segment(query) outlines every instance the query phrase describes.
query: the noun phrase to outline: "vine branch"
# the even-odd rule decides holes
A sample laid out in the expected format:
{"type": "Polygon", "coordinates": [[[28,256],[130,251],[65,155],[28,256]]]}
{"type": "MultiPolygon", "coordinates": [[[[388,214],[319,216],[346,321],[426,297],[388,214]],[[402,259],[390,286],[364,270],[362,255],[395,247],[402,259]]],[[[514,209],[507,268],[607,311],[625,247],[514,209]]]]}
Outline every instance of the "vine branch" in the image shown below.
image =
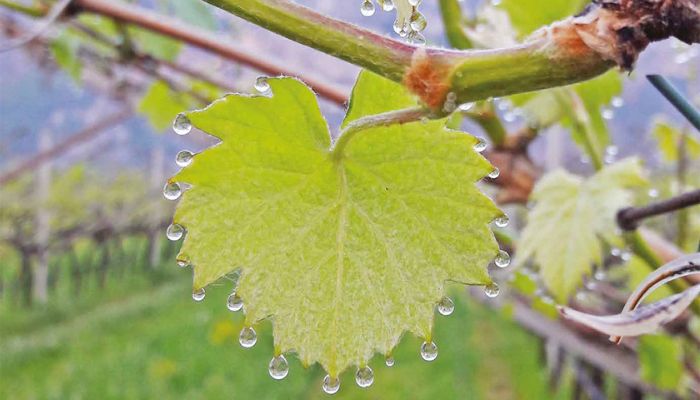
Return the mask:
{"type": "Polygon", "coordinates": [[[671,198],[667,200],[653,203],[646,206],[637,208],[631,207],[620,210],[617,215],[617,221],[620,228],[626,231],[633,231],[637,229],[641,221],[648,218],[680,210],[700,204],[700,190],[695,190],[671,198]]]}
{"type": "MultiPolygon", "coordinates": [[[[617,65],[624,69],[631,69],[638,55],[651,42],[674,36],[689,43],[700,42],[700,11],[695,0],[662,0],[651,2],[644,0],[599,0],[590,4],[583,13],[542,29],[521,45],[503,49],[487,50],[457,51],[411,45],[385,37],[351,24],[330,18],[286,0],[204,0],[211,4],[274,32],[402,83],[433,110],[440,110],[448,93],[454,93],[460,104],[487,98],[543,89],[574,83],[592,78],[617,65]]],[[[81,4],[98,0],[80,0],[81,4]]]]}

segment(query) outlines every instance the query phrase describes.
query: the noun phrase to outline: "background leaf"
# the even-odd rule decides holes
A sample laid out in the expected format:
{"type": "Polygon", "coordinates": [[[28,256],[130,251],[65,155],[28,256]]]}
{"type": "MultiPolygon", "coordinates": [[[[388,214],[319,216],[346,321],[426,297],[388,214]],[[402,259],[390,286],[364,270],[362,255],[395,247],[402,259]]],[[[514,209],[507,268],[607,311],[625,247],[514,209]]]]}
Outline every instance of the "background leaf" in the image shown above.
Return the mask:
{"type": "Polygon", "coordinates": [[[616,228],[615,216],[618,209],[631,205],[632,193],[627,189],[644,185],[645,181],[639,160],[631,158],[606,167],[590,178],[584,179],[562,170],[550,172],[539,181],[531,198],[537,202],[531,211],[519,245],[518,261],[520,265],[531,258],[539,268],[544,284],[560,303],[564,303],[580,285],[584,276],[590,274],[593,264],[601,264],[602,245],[601,238],[613,234],[616,228]]]}

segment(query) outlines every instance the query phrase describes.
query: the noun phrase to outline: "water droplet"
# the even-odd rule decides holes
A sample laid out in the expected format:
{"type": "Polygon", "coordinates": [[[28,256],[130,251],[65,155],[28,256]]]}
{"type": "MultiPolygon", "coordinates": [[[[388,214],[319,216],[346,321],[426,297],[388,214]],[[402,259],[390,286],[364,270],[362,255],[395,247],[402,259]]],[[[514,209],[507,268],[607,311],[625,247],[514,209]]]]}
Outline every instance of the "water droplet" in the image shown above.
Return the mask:
{"type": "Polygon", "coordinates": [[[374,381],[374,374],[372,369],[368,366],[363,366],[365,367],[360,368],[356,371],[355,378],[357,385],[363,388],[366,388],[372,385],[374,381]]]}
{"type": "Polygon", "coordinates": [[[267,80],[267,77],[262,76],[257,78],[255,82],[254,87],[257,91],[263,94],[264,94],[268,93],[271,89],[269,84],[267,80]]]}
{"type": "Polygon", "coordinates": [[[614,247],[613,249],[612,247],[610,254],[615,257],[619,257],[621,255],[622,251],[621,249],[614,247]]]}
{"type": "Polygon", "coordinates": [[[487,146],[487,143],[484,138],[478,137],[476,138],[478,142],[474,144],[473,148],[475,151],[480,153],[486,150],[487,146]]]}
{"type": "Polygon", "coordinates": [[[364,0],[362,4],[360,9],[362,15],[368,17],[374,15],[375,11],[376,10],[375,5],[372,0],[364,0]]]}
{"type": "Polygon", "coordinates": [[[166,236],[169,240],[173,241],[177,241],[181,239],[185,232],[185,228],[178,224],[170,224],[166,231],[166,236]]]}
{"type": "Polygon", "coordinates": [[[426,361],[432,361],[436,359],[438,355],[438,348],[435,343],[431,341],[430,343],[426,342],[423,342],[420,349],[421,357],[426,361]]]}
{"type": "Polygon", "coordinates": [[[488,175],[489,178],[492,179],[497,179],[500,175],[500,171],[498,168],[494,168],[488,175]]]}
{"type": "Polygon", "coordinates": [[[407,36],[407,41],[412,44],[419,45],[424,45],[426,42],[426,38],[419,32],[415,31],[411,31],[407,36]]]}
{"type": "Polygon", "coordinates": [[[168,183],[164,186],[163,193],[164,197],[168,200],[176,200],[180,197],[182,193],[182,189],[179,183],[175,182],[170,182],[172,183],[168,183]]]}
{"type": "Polygon", "coordinates": [[[336,377],[331,377],[330,375],[326,375],[323,381],[323,383],[322,387],[324,392],[328,394],[334,394],[338,392],[340,388],[340,379],[336,377]]]}
{"type": "Polygon", "coordinates": [[[631,260],[632,256],[632,254],[631,252],[626,250],[627,251],[623,251],[620,256],[622,260],[623,261],[627,261],[631,260]]]}
{"type": "Polygon", "coordinates": [[[413,30],[417,32],[421,32],[425,30],[427,26],[427,21],[425,17],[422,13],[416,11],[411,15],[410,20],[410,25],[413,30]]]}
{"type": "Polygon", "coordinates": [[[178,152],[176,156],[176,164],[180,167],[186,167],[191,164],[194,155],[191,151],[185,150],[181,150],[183,151],[178,152]]]}
{"type": "Polygon", "coordinates": [[[500,268],[505,268],[509,266],[511,261],[511,257],[510,256],[506,251],[502,250],[500,250],[498,254],[494,260],[495,265],[500,268]]]}
{"type": "Polygon", "coordinates": [[[395,364],[395,360],[392,356],[388,355],[390,356],[386,356],[385,361],[385,363],[387,367],[393,367],[395,364]]]}
{"type": "Polygon", "coordinates": [[[494,221],[495,225],[500,228],[504,228],[507,227],[510,221],[508,216],[504,214],[500,217],[496,218],[494,221]]]}
{"type": "Polygon", "coordinates": [[[594,273],[594,277],[596,280],[603,281],[607,278],[607,275],[605,271],[603,270],[598,270],[594,273]]]}
{"type": "Polygon", "coordinates": [[[606,120],[612,120],[614,117],[614,110],[608,107],[604,107],[601,111],[601,116],[606,120]]]}
{"type": "Polygon", "coordinates": [[[624,106],[624,100],[622,97],[616,96],[611,101],[611,105],[616,108],[620,108],[624,106]]]}
{"type": "Polygon", "coordinates": [[[438,311],[441,315],[446,316],[451,315],[454,311],[455,305],[453,301],[448,297],[443,297],[440,302],[439,302],[437,307],[438,311]]]}
{"type": "Polygon", "coordinates": [[[408,2],[411,6],[415,7],[419,6],[422,0],[408,0],[408,2]]]}
{"type": "Polygon", "coordinates": [[[273,379],[279,380],[283,379],[288,375],[289,369],[289,364],[284,355],[279,355],[272,358],[269,364],[268,370],[270,375],[273,379]]]}
{"type": "Polygon", "coordinates": [[[192,297],[194,301],[200,302],[204,300],[206,295],[204,287],[199,289],[192,292],[192,297]]]}
{"type": "Polygon", "coordinates": [[[176,261],[178,267],[182,268],[186,268],[186,267],[190,266],[190,262],[186,260],[180,260],[182,259],[176,261]]]}
{"type": "Polygon", "coordinates": [[[395,7],[393,0],[384,0],[382,4],[382,7],[384,11],[388,12],[392,11],[395,7]]]}
{"type": "Polygon", "coordinates": [[[499,286],[495,283],[492,283],[484,287],[484,292],[488,298],[494,298],[498,296],[500,292],[500,290],[499,286]]]}
{"type": "Polygon", "coordinates": [[[406,37],[408,33],[408,23],[405,21],[397,18],[394,22],[393,27],[394,31],[400,36],[402,37],[406,37]]]}
{"type": "Polygon", "coordinates": [[[227,299],[227,308],[231,311],[236,312],[241,310],[243,306],[243,302],[241,298],[234,292],[229,295],[227,299]]]}
{"type": "Polygon", "coordinates": [[[191,132],[192,126],[190,119],[184,114],[180,113],[176,117],[173,123],[173,129],[176,134],[181,135],[186,135],[191,132]]]}
{"type": "Polygon", "coordinates": [[[475,104],[474,102],[467,102],[469,103],[464,103],[459,105],[458,108],[459,111],[463,112],[467,112],[473,108],[474,108],[475,104]]]}
{"type": "Polygon", "coordinates": [[[244,327],[241,331],[239,335],[239,342],[242,347],[247,348],[251,348],[256,344],[257,340],[257,335],[255,330],[251,327],[244,327]]]}
{"type": "Polygon", "coordinates": [[[658,198],[659,196],[659,192],[657,189],[653,188],[648,191],[648,196],[652,198],[658,198]]]}
{"type": "Polygon", "coordinates": [[[617,156],[619,153],[619,149],[618,147],[614,145],[609,145],[611,146],[607,146],[605,150],[606,154],[614,156],[617,156]]]}

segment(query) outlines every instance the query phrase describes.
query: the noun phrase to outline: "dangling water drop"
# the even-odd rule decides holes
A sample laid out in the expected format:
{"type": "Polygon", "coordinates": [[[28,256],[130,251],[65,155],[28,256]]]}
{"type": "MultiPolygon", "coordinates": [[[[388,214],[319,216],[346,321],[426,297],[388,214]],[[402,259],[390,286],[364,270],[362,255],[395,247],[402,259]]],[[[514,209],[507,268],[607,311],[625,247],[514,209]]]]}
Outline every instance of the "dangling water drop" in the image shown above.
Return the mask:
{"type": "Polygon", "coordinates": [[[181,225],[177,224],[170,224],[166,231],[166,236],[169,240],[174,241],[176,241],[180,240],[183,236],[185,232],[185,230],[181,225]]]}
{"type": "Polygon", "coordinates": [[[394,23],[393,26],[394,31],[400,36],[402,37],[406,37],[408,33],[408,23],[405,21],[397,18],[394,23]]]}
{"type": "Polygon", "coordinates": [[[500,171],[498,168],[494,168],[488,175],[489,178],[493,179],[497,179],[500,175],[500,171]]]}
{"type": "Polygon", "coordinates": [[[164,197],[168,200],[176,200],[180,197],[182,193],[182,189],[179,183],[175,182],[170,182],[172,183],[168,183],[164,186],[163,193],[164,197]]]}
{"type": "Polygon", "coordinates": [[[438,304],[438,311],[441,315],[446,316],[450,315],[453,313],[455,306],[454,302],[448,297],[443,297],[439,303],[438,304]]]}
{"type": "Polygon", "coordinates": [[[417,32],[421,32],[425,30],[427,26],[427,21],[425,17],[421,12],[415,11],[411,16],[410,21],[410,25],[413,30],[417,32]]]}
{"type": "Polygon", "coordinates": [[[199,302],[200,302],[204,300],[206,295],[205,290],[204,288],[200,288],[200,289],[193,291],[192,296],[193,300],[199,302]]]}
{"type": "Polygon", "coordinates": [[[387,12],[388,12],[392,11],[395,7],[393,0],[384,0],[382,4],[382,9],[387,12]]]}
{"type": "Polygon", "coordinates": [[[385,357],[385,363],[387,367],[393,367],[395,363],[395,359],[390,355],[385,357]]]}
{"type": "Polygon", "coordinates": [[[484,293],[490,298],[494,298],[498,296],[500,292],[500,288],[499,287],[495,282],[484,287],[484,293]]]}
{"type": "Polygon", "coordinates": [[[500,217],[496,218],[494,221],[495,225],[500,228],[504,228],[507,227],[510,221],[508,216],[504,214],[500,217]]]}
{"type": "Polygon", "coordinates": [[[186,135],[191,132],[192,126],[190,119],[184,114],[180,113],[176,117],[173,123],[173,129],[176,134],[181,135],[186,135]]]}
{"type": "Polygon", "coordinates": [[[176,261],[177,265],[181,268],[185,268],[189,266],[190,264],[190,262],[186,260],[181,260],[181,259],[176,261]]]}
{"type": "Polygon", "coordinates": [[[230,311],[235,312],[239,311],[241,310],[243,306],[243,302],[241,298],[234,292],[229,295],[227,299],[227,307],[230,311]]]}
{"type": "Polygon", "coordinates": [[[176,156],[176,164],[180,167],[186,167],[191,164],[194,155],[191,151],[185,150],[181,150],[183,151],[178,152],[176,156]]]}
{"type": "Polygon", "coordinates": [[[255,330],[251,327],[244,327],[241,331],[239,335],[239,342],[242,347],[247,348],[251,348],[256,344],[257,340],[257,335],[255,330]]]}
{"type": "Polygon", "coordinates": [[[356,371],[355,378],[356,384],[362,388],[366,388],[372,385],[374,381],[374,374],[372,369],[368,366],[363,366],[365,367],[360,368],[356,371]]]}
{"type": "Polygon", "coordinates": [[[412,44],[418,45],[422,45],[426,44],[426,40],[425,38],[420,32],[416,31],[411,31],[407,36],[407,41],[412,44]]]}
{"type": "Polygon", "coordinates": [[[289,364],[284,355],[279,355],[272,358],[269,364],[268,371],[270,375],[273,379],[279,380],[283,379],[288,375],[289,369],[289,364]]]}
{"type": "Polygon", "coordinates": [[[477,137],[477,143],[474,144],[473,148],[476,152],[480,153],[486,150],[487,146],[487,142],[482,138],[481,137],[477,137]]]}
{"type": "Polygon", "coordinates": [[[376,9],[375,6],[374,2],[371,0],[364,0],[361,6],[361,14],[364,16],[368,17],[374,15],[376,9]]]}
{"type": "Polygon", "coordinates": [[[323,383],[322,387],[324,392],[328,394],[334,394],[338,392],[340,387],[340,379],[336,377],[331,377],[330,375],[326,375],[323,381],[323,383]]]}
{"type": "Polygon", "coordinates": [[[510,256],[506,251],[502,250],[500,250],[498,254],[494,260],[495,265],[500,268],[505,268],[509,266],[511,261],[511,257],[510,256]]]}
{"type": "Polygon", "coordinates": [[[420,5],[421,1],[422,0],[408,0],[408,2],[411,6],[416,7],[420,5]]]}
{"type": "Polygon", "coordinates": [[[255,89],[262,94],[267,94],[271,89],[266,77],[262,76],[256,79],[254,86],[255,89]]]}
{"type": "Polygon", "coordinates": [[[426,361],[432,361],[436,359],[438,355],[438,348],[435,343],[431,341],[430,343],[426,342],[423,342],[420,349],[421,357],[426,361]]]}
{"type": "Polygon", "coordinates": [[[611,105],[615,108],[620,108],[624,106],[624,100],[622,97],[616,96],[611,101],[611,105]]]}

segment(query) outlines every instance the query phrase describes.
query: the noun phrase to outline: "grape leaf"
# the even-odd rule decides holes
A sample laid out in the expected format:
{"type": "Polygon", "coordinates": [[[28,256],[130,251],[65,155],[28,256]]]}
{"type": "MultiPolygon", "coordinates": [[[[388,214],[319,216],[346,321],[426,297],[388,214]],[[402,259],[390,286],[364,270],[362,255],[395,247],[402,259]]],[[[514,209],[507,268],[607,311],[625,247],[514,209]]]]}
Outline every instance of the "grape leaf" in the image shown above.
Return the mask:
{"type": "Polygon", "coordinates": [[[682,361],[683,352],[681,342],[673,337],[662,335],[646,335],[641,337],[640,336],[638,349],[640,365],[640,374],[643,379],[661,389],[666,390],[677,390],[682,380],[684,373],[682,361]]]}
{"type": "Polygon", "coordinates": [[[641,165],[637,159],[631,158],[606,167],[590,178],[584,179],[562,170],[550,172],[539,181],[531,197],[536,203],[529,215],[529,220],[522,234],[516,264],[521,264],[531,258],[539,267],[544,284],[559,302],[565,302],[581,283],[584,276],[591,273],[592,264],[600,264],[602,252],[601,238],[611,234],[616,230],[615,217],[618,209],[630,205],[633,196],[629,188],[644,185],[646,182],[642,175],[641,165]]]}
{"type": "MultiPolygon", "coordinates": [[[[494,168],[472,148],[478,139],[444,128],[445,120],[412,123],[367,129],[356,133],[341,147],[333,149],[328,129],[312,90],[293,78],[276,78],[269,81],[273,96],[228,95],[202,110],[187,113],[194,126],[221,139],[221,143],[195,156],[193,162],[169,180],[191,184],[179,203],[173,220],[188,230],[178,258],[193,264],[195,291],[240,268],[237,292],[244,300],[247,325],[269,318],[273,322],[275,347],[280,352],[295,350],[306,365],[317,361],[334,377],[351,365],[363,365],[377,352],[388,354],[407,330],[430,340],[434,306],[444,296],[446,280],[479,286],[492,283],[486,268],[499,250],[488,224],[502,212],[474,185],[494,168]]],[[[363,116],[417,105],[416,101],[399,85],[365,71],[357,81],[344,125],[363,116]]]]}
{"type": "Polygon", "coordinates": [[[179,112],[196,104],[194,100],[188,94],[175,92],[163,81],[156,80],[148,89],[142,98],[137,110],[145,116],[155,131],[162,132],[171,126],[171,122],[179,112]]]}
{"type": "Polygon", "coordinates": [[[583,10],[584,5],[588,3],[588,0],[548,0],[546,6],[539,0],[503,0],[499,6],[509,14],[512,25],[518,30],[523,37],[542,27],[556,21],[566,18],[583,10]]]}
{"type": "MultiPolygon", "coordinates": [[[[653,134],[659,145],[660,151],[666,161],[673,162],[679,160],[679,146],[682,134],[678,129],[663,121],[657,121],[653,130],[653,134]]],[[[689,135],[687,135],[683,138],[685,139],[686,153],[688,157],[695,159],[700,158],[700,141],[689,135]]]]}

